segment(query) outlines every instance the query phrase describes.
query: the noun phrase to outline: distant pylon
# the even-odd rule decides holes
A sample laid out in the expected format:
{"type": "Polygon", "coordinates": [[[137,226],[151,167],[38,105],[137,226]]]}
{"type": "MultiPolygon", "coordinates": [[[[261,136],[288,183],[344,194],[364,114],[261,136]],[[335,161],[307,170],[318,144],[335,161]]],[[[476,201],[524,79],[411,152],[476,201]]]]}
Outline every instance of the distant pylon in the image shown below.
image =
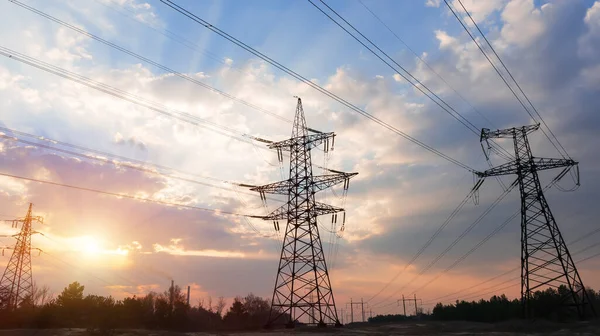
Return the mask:
{"type": "Polygon", "coordinates": [[[538,158],[533,156],[529,143],[527,135],[539,129],[540,124],[494,131],[483,129],[481,135],[481,141],[487,141],[491,138],[512,138],[516,159],[478,174],[482,178],[491,176],[516,175],[521,195],[521,295],[523,314],[525,318],[535,318],[535,313],[532,309],[531,300],[535,291],[551,287],[557,288],[561,285],[565,285],[568,291],[563,298],[565,305],[574,306],[580,319],[587,317],[586,310],[589,309],[595,315],[594,310],[577,269],[547,202],[538,175],[538,171],[556,168],[563,168],[562,172],[555,178],[555,182],[563,177],[572,167],[579,164],[573,160],[564,158],[560,159],[538,158]]]}
{"type": "Polygon", "coordinates": [[[31,261],[31,235],[36,232],[32,230],[32,221],[43,223],[42,217],[38,216],[32,216],[32,204],[30,203],[27,215],[22,219],[12,220],[13,228],[17,228],[19,223],[23,223],[20,232],[15,236],[17,241],[15,245],[9,262],[0,281],[0,308],[10,310],[14,310],[23,303],[33,300],[33,285],[31,261]]]}
{"type": "Polygon", "coordinates": [[[333,174],[312,176],[311,149],[323,143],[325,152],[333,149],[335,134],[318,132],[307,128],[301,99],[298,98],[291,139],[269,144],[269,148],[277,150],[280,163],[283,159],[283,150],[290,153],[289,179],[271,184],[252,188],[253,192],[258,190],[264,202],[266,193],[287,195],[288,199],[287,203],[266,216],[259,217],[274,222],[275,229],[279,231],[279,220],[288,220],[285,232],[275,286],[272,298],[271,310],[267,326],[277,323],[285,316],[287,327],[293,327],[302,319],[306,322],[316,322],[319,326],[332,325],[341,325],[338,317],[324,254],[317,224],[317,216],[331,214],[333,223],[337,221],[337,214],[345,210],[315,201],[315,193],[343,182],[346,191],[349,184],[349,179],[358,174],[327,170],[333,174]],[[309,130],[315,133],[309,135],[309,130]]]}

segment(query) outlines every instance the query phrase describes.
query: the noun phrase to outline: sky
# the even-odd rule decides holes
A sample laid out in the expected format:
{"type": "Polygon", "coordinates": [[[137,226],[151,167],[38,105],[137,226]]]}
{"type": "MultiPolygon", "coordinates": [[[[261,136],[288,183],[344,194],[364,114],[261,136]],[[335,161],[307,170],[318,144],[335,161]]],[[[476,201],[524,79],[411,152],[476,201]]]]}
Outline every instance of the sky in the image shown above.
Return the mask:
{"type": "MultiPolygon", "coordinates": [[[[61,142],[28,138],[6,130],[0,140],[0,173],[20,176],[188,206],[176,207],[0,176],[0,220],[25,216],[29,202],[45,222],[36,226],[32,244],[45,252],[33,255],[34,281],[58,293],[73,280],[86,285],[86,292],[117,297],[166,290],[172,278],[178,285],[192,287],[192,303],[218,297],[231,298],[251,292],[267,298],[272,294],[281,243],[270,222],[222,213],[263,215],[281,205],[281,199],[268,199],[266,210],[257,195],[227,182],[263,185],[286,178],[288,162],[281,168],[275,153],[247,136],[277,141],[290,136],[297,95],[301,97],[309,127],[337,133],[334,150],[326,158],[322,150],[313,150],[313,164],[356,173],[345,200],[340,186],[317,195],[317,199],[347,209],[344,231],[323,217],[319,226],[338,308],[361,297],[374,314],[400,312],[395,300],[415,293],[427,310],[436,303],[503,293],[512,298],[519,296],[518,272],[507,273],[520,264],[520,227],[517,217],[450,271],[443,271],[508,219],[520,206],[518,190],[514,190],[436,263],[431,263],[503,193],[497,180],[487,179],[479,193],[479,204],[469,201],[413,263],[409,262],[473,187],[473,174],[402,138],[291,77],[156,0],[20,0],[23,4],[79,30],[69,28],[10,1],[0,1],[0,46],[107,85],[145,100],[152,110],[0,55],[0,127],[61,142]],[[88,154],[87,158],[66,152],[62,142],[124,157],[115,165],[87,150],[68,150],[88,154]],[[80,33],[84,31],[152,61],[143,61],[80,33]],[[134,170],[122,162],[134,160],[164,167],[134,170]],[[165,176],[168,167],[187,174],[165,176]],[[507,275],[482,285],[485,280],[503,273],[507,275]],[[188,122],[201,117],[208,123],[188,122]],[[190,206],[223,211],[203,211],[190,206]]],[[[584,238],[569,246],[576,261],[600,252],[600,235],[585,235],[598,227],[600,187],[600,117],[600,1],[466,0],[462,1],[539,112],[571,157],[580,162],[581,186],[574,192],[562,192],[575,186],[570,174],[545,193],[566,242],[584,238]]],[[[206,1],[178,0],[177,4],[273,59],[405,133],[476,170],[489,169],[478,138],[404,80],[307,1],[206,1]]],[[[535,123],[514,97],[442,1],[335,0],[325,2],[478,128],[507,128],[535,123]]],[[[600,290],[599,257],[578,264],[585,285],[600,290]]],[[[539,157],[561,157],[540,131],[529,136],[533,153],[539,157]]],[[[541,172],[542,184],[547,185],[560,171],[541,172]]],[[[2,234],[15,233],[9,222],[0,225],[2,234]]],[[[6,265],[11,251],[6,249],[0,263],[6,265]]],[[[2,238],[2,245],[11,246],[12,238],[2,238]]],[[[492,155],[491,165],[505,162],[492,155]]],[[[500,142],[510,153],[511,143],[500,142]]],[[[507,186],[513,177],[501,178],[507,186]]]]}

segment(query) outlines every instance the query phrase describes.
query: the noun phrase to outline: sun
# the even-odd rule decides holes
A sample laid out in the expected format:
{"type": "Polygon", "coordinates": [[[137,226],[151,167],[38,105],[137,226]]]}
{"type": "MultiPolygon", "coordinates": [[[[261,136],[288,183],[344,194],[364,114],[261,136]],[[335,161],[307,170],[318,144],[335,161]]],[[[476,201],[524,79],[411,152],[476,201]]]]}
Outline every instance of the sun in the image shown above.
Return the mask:
{"type": "Polygon", "coordinates": [[[96,238],[90,237],[87,241],[84,247],[84,252],[89,254],[94,255],[100,254],[102,250],[101,250],[99,241],[96,238]]]}
{"type": "Polygon", "coordinates": [[[74,249],[81,252],[86,255],[91,256],[98,255],[102,253],[102,246],[101,241],[97,237],[91,236],[82,236],[77,238],[74,243],[74,249]]]}

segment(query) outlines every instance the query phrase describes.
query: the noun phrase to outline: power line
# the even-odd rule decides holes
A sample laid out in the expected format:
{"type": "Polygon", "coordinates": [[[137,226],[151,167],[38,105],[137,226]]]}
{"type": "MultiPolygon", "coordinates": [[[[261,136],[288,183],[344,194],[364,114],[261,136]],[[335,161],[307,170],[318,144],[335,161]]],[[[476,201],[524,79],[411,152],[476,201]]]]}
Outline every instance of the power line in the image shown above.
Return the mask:
{"type": "MultiPolygon", "coordinates": [[[[457,0],[465,12],[468,16],[470,20],[479,32],[485,41],[508,74],[519,90],[523,95],[535,113],[539,118],[542,124],[544,125],[555,140],[558,145],[562,150],[566,156],[570,158],[566,150],[562,145],[556,136],[547,124],[533,104],[529,98],[525,93],[508,68],[497,53],[495,49],[478,25],[474,20],[471,15],[466,9],[461,0],[457,0]]],[[[552,142],[548,135],[544,133],[548,139],[552,142]]]]}
{"type": "MultiPolygon", "coordinates": [[[[411,294],[417,291],[422,290],[445,274],[452,270],[473,253],[502,230],[505,227],[514,219],[520,214],[520,211],[516,211],[506,220],[480,241],[473,247],[454,262],[449,266],[441,272],[439,272],[436,276],[413,291],[411,294]]],[[[543,188],[543,192],[555,185],[559,181],[555,179],[543,188]]],[[[582,252],[580,251],[574,254],[582,252]]],[[[569,243],[571,244],[576,241],[569,243]]],[[[510,188],[514,187],[514,183],[512,187],[510,188]]]]}
{"type": "Polygon", "coordinates": [[[393,126],[368,113],[344,99],[316,84],[283,65],[232,36],[223,31],[173,2],[169,0],[159,0],[163,3],[176,11],[208,29],[231,42],[265,61],[275,67],[325,95],[337,101],[357,113],[358,113],[385,128],[438,156],[460,167],[469,171],[475,171],[467,165],[451,157],[428,145],[405,133],[393,126]]]}
{"type": "Polygon", "coordinates": [[[369,302],[377,297],[384,291],[411,265],[418,259],[423,252],[427,249],[443,230],[452,220],[460,211],[472,196],[475,190],[471,190],[459,204],[451,213],[446,219],[438,228],[425,244],[422,245],[418,251],[405,266],[404,268],[397,272],[395,276],[389,281],[377,292],[366,301],[369,302]]]}
{"type": "MultiPolygon", "coordinates": [[[[59,148],[53,146],[25,140],[5,135],[0,132],[0,137],[8,140],[15,141],[25,144],[54,151],[60,152],[74,156],[105,163],[111,164],[117,167],[124,167],[156,175],[219,189],[226,191],[239,192],[229,188],[209,183],[191,179],[163,172],[158,171],[158,169],[168,170],[180,173],[198,176],[202,178],[220,182],[231,185],[239,185],[239,183],[219,179],[210,177],[186,173],[167,167],[137,160],[96,150],[51,139],[37,136],[3,127],[0,126],[0,131],[4,131],[14,133],[55,144],[87,151],[111,158],[112,160],[99,156],[94,156],[65,149],[59,148]],[[134,165],[127,162],[134,162],[139,165],[134,165]],[[124,160],[119,162],[113,159],[124,160]],[[147,168],[152,166],[154,169],[147,168]]],[[[256,196],[256,193],[241,191],[239,193],[247,195],[256,196]]],[[[272,200],[280,202],[281,200],[270,198],[272,200]]]]}
{"type": "MultiPolygon", "coordinates": [[[[400,71],[383,58],[352,33],[344,27],[336,20],[328,14],[311,0],[308,0],[311,4],[368,50],[391,69],[402,77],[415,88],[459,122],[474,134],[479,137],[480,133],[479,129],[461,114],[452,107],[444,100],[411,74],[407,69],[403,67],[363,34],[344,18],[322,0],[320,0],[324,5],[352,29],[357,32],[360,36],[373,46],[389,60],[401,69],[400,71]],[[427,91],[426,93],[423,89],[427,91]]],[[[507,159],[511,158],[510,154],[503,148],[494,143],[495,147],[493,147],[497,153],[507,159]],[[500,152],[502,149],[503,153],[500,152]]]]}
{"type": "MultiPolygon", "coordinates": [[[[521,283],[517,282],[508,286],[490,291],[485,293],[479,293],[479,291],[462,298],[462,300],[470,299],[474,297],[479,297],[493,293],[497,293],[499,291],[516,286],[521,283]]],[[[495,288],[502,285],[521,278],[520,276],[517,276],[492,286],[483,289],[484,292],[490,289],[495,288]]],[[[600,252],[596,254],[592,255],[583,259],[577,261],[577,265],[581,263],[594,258],[600,256],[600,252]]],[[[430,304],[438,300],[430,300],[424,304],[430,304]]],[[[511,270],[511,272],[516,270],[519,268],[511,270]]],[[[508,274],[508,272],[502,274],[508,274]]]]}
{"type": "Polygon", "coordinates": [[[261,112],[272,116],[284,122],[291,123],[292,121],[273,112],[269,111],[223,91],[215,88],[194,78],[165,66],[111,42],[68,23],[41,11],[16,0],[8,0],[11,2],[19,6],[43,17],[88,37],[140,60],[179,77],[217,94],[261,112]]]}
{"type": "Polygon", "coordinates": [[[464,254],[453,263],[441,272],[427,282],[423,284],[419,287],[411,292],[411,294],[416,292],[422,290],[439,278],[453,269],[478,249],[490,239],[498,233],[512,221],[516,218],[519,213],[517,212],[511,216],[489,234],[472,248],[464,254]]]}
{"type": "MultiPolygon", "coordinates": [[[[42,251],[42,253],[53,258],[58,261],[62,262],[63,263],[69,267],[69,269],[64,269],[68,271],[73,268],[79,269],[81,272],[85,273],[90,277],[96,280],[105,284],[106,284],[106,287],[113,286],[115,286],[115,284],[108,281],[78,266],[68,262],[56,256],[45,251],[42,251]]],[[[123,291],[131,295],[135,296],[136,294],[123,289],[123,291]]],[[[131,283],[131,282],[132,281],[128,280],[127,281],[131,283]]],[[[54,266],[57,266],[56,262],[54,266]]]]}
{"type": "Polygon", "coordinates": [[[417,53],[401,38],[375,13],[361,0],[357,1],[392,34],[401,43],[422,63],[459,97],[473,110],[477,113],[491,125],[493,124],[481,111],[474,106],[462,95],[451,85],[422,57],[417,53]]]}
{"type": "Polygon", "coordinates": [[[105,84],[52,65],[12,50],[4,47],[0,46],[0,54],[6,57],[29,65],[49,73],[56,75],[110,95],[165,115],[196,126],[205,128],[214,132],[242,142],[250,143],[254,140],[264,142],[270,142],[270,141],[254,137],[225,126],[192,115],[186,112],[178,111],[170,109],[163,105],[137,96],[105,84]]]}
{"type": "MultiPolygon", "coordinates": [[[[471,15],[466,9],[460,0],[458,0],[461,6],[468,16],[485,41],[508,74],[510,78],[515,84],[522,95],[532,108],[546,128],[554,138],[556,142],[556,145],[551,137],[541,128],[541,131],[564,159],[565,156],[570,158],[567,152],[558,139],[546,123],[528,97],[522,89],[509,70],[497,53],[485,35],[474,20],[471,15]]],[[[535,121],[536,119],[524,102],[517,94],[487,54],[463,21],[462,20],[448,0],[443,0],[458,21],[471,38],[478,48],[495,70],[521,105],[533,120],[535,121]]]]}
{"type": "Polygon", "coordinates": [[[439,254],[424,268],[407,283],[400,288],[385,299],[380,301],[372,306],[374,307],[377,306],[386,301],[393,296],[411,284],[415,281],[432,267],[442,258],[455,246],[487,216],[509,193],[516,185],[516,181],[511,184],[508,189],[503,192],[488,208],[457,237],[444,251],[439,254]]]}
{"type": "MultiPolygon", "coordinates": [[[[247,71],[240,67],[237,67],[230,62],[228,62],[218,55],[204,48],[184,37],[170,30],[153,25],[146,21],[137,18],[135,12],[123,5],[113,0],[108,0],[113,4],[129,12],[132,16],[128,15],[109,5],[102,0],[94,0],[95,2],[116,12],[136,22],[149,28],[171,40],[191,50],[191,51],[200,53],[209,58],[214,60],[239,73],[247,75],[254,76],[251,72],[247,71]]],[[[264,81],[261,78],[255,77],[259,81],[258,83],[266,87],[276,87],[271,83],[264,81]]],[[[287,121],[292,124],[292,120],[279,116],[287,121]]]]}
{"type": "Polygon", "coordinates": [[[97,193],[122,198],[128,198],[143,202],[149,202],[169,206],[211,212],[219,214],[243,217],[255,217],[250,215],[245,215],[218,209],[213,209],[207,208],[164,201],[140,197],[124,194],[111,192],[90,188],[76,186],[32,178],[0,172],[0,176],[4,176],[34,182],[73,189],[97,193]]]}
{"type": "MultiPolygon", "coordinates": [[[[516,267],[505,272],[495,276],[475,285],[470,287],[464,288],[456,292],[439,297],[435,299],[428,300],[427,302],[432,302],[467,291],[484,284],[488,283],[501,277],[517,271],[521,267],[516,267]]],[[[600,245],[600,243],[595,243],[584,248],[572,254],[576,255],[586,251],[596,246],[600,245]]],[[[499,231],[508,223],[506,222],[492,232],[499,231]]],[[[569,246],[581,240],[579,238],[569,242],[569,246]]],[[[513,219],[513,218],[520,213],[518,211],[509,218],[509,220],[513,219]]],[[[508,280],[510,281],[521,278],[519,276],[508,280]]],[[[594,234],[598,230],[594,230],[587,235],[594,234]]],[[[545,189],[549,188],[552,184],[551,182],[545,189]]],[[[484,243],[481,242],[475,246],[479,246],[484,243]]],[[[500,285],[505,283],[509,281],[506,281],[495,286],[500,285]]],[[[487,237],[483,239],[486,241],[489,239],[487,237]]],[[[580,262],[588,259],[587,258],[580,261],[580,262]]],[[[463,259],[467,256],[463,256],[464,258],[460,257],[463,259]]],[[[590,259],[594,257],[593,255],[590,259]]],[[[487,288],[483,290],[487,290],[487,288]]]]}

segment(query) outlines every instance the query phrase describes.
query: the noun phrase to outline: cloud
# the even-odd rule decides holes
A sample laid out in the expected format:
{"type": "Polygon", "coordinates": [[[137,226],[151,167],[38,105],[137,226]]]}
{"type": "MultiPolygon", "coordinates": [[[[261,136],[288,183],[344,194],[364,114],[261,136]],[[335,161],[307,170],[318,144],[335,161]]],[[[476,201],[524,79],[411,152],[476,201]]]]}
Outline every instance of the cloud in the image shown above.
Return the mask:
{"type": "MultiPolygon", "coordinates": [[[[228,55],[225,66],[211,68],[183,57],[189,50],[165,48],[153,50],[160,42],[138,36],[135,28],[122,35],[124,23],[101,11],[81,24],[88,30],[111,26],[105,33],[110,39],[147,53],[166,54],[164,60],[180,71],[287,119],[293,118],[296,94],[302,97],[309,126],[337,133],[335,148],[327,162],[329,168],[359,172],[346,198],[347,221],[342,239],[336,240],[326,231],[321,231],[324,248],[334,268],[330,272],[338,301],[360,294],[367,298],[401,270],[471,188],[471,175],[303,85],[283,76],[259,60],[228,55]],[[158,42],[146,50],[138,44],[158,42]]],[[[81,268],[106,277],[109,284],[79,273],[94,291],[125,294],[164,289],[172,278],[181,284],[198,284],[199,295],[233,296],[245,290],[267,295],[271,290],[281,244],[268,222],[122,199],[0,177],[0,213],[23,214],[29,201],[48,221],[42,232],[62,242],[74,237],[101,237],[106,251],[127,251],[127,255],[110,256],[96,269],[70,249],[60,249],[40,237],[34,241],[81,268]],[[118,258],[128,261],[117,267],[109,264],[118,258]]],[[[24,66],[4,58],[0,63],[0,102],[5,126],[55,139],[187,171],[190,175],[209,175],[219,180],[262,184],[282,179],[275,154],[202,127],[191,125],[24,66]]],[[[546,195],[566,236],[586,233],[597,214],[593,201],[598,199],[600,159],[597,152],[598,113],[596,47],[598,2],[589,8],[580,2],[535,6],[533,1],[464,2],[483,26],[506,64],[570,153],[580,160],[585,183],[578,192],[564,195],[552,190],[546,195]]],[[[6,21],[0,27],[12,26],[11,37],[1,34],[18,50],[147,99],[234,130],[237,137],[246,134],[277,141],[289,137],[291,125],[178,78],[114,54],[86,40],[29,18],[22,22],[6,21]]],[[[25,146],[8,140],[0,142],[0,164],[2,171],[88,187],[246,214],[264,214],[282,203],[269,200],[266,211],[257,197],[208,187],[109,164],[25,146]]],[[[327,72],[317,73],[315,81],[367,111],[445,153],[479,169],[487,168],[477,137],[395,75],[372,64],[366,65],[349,57],[327,72]]],[[[456,32],[455,22],[438,21],[422,38],[433,42],[425,60],[453,87],[449,87],[417,59],[406,65],[416,76],[479,127],[509,127],[532,122],[467,35],[456,32]],[[454,89],[467,99],[468,103],[456,95],[454,89]]],[[[512,224],[459,267],[428,287],[427,295],[446,294],[453,283],[473,284],[518,262],[518,225],[512,224]]],[[[501,192],[494,181],[488,181],[482,190],[480,207],[468,206],[384,295],[388,295],[421,271],[434,256],[445,249],[501,192]]],[[[514,194],[421,279],[426,282],[476,244],[519,207],[514,194]]],[[[49,258],[37,262],[36,277],[60,289],[70,280],[49,258]]],[[[557,156],[540,133],[530,137],[537,156],[557,156]]],[[[341,207],[340,188],[317,194],[317,198],[341,207]]],[[[158,11],[139,2],[124,1],[119,4],[135,11],[158,11]]],[[[580,269],[587,284],[596,287],[589,265],[580,269]]],[[[325,165],[324,152],[315,149],[312,159],[315,164],[325,165]]],[[[64,9],[66,18],[77,17],[78,9],[64,9]]],[[[320,221],[329,229],[328,217],[320,221]]],[[[554,176],[542,175],[546,183],[554,176]]]]}

